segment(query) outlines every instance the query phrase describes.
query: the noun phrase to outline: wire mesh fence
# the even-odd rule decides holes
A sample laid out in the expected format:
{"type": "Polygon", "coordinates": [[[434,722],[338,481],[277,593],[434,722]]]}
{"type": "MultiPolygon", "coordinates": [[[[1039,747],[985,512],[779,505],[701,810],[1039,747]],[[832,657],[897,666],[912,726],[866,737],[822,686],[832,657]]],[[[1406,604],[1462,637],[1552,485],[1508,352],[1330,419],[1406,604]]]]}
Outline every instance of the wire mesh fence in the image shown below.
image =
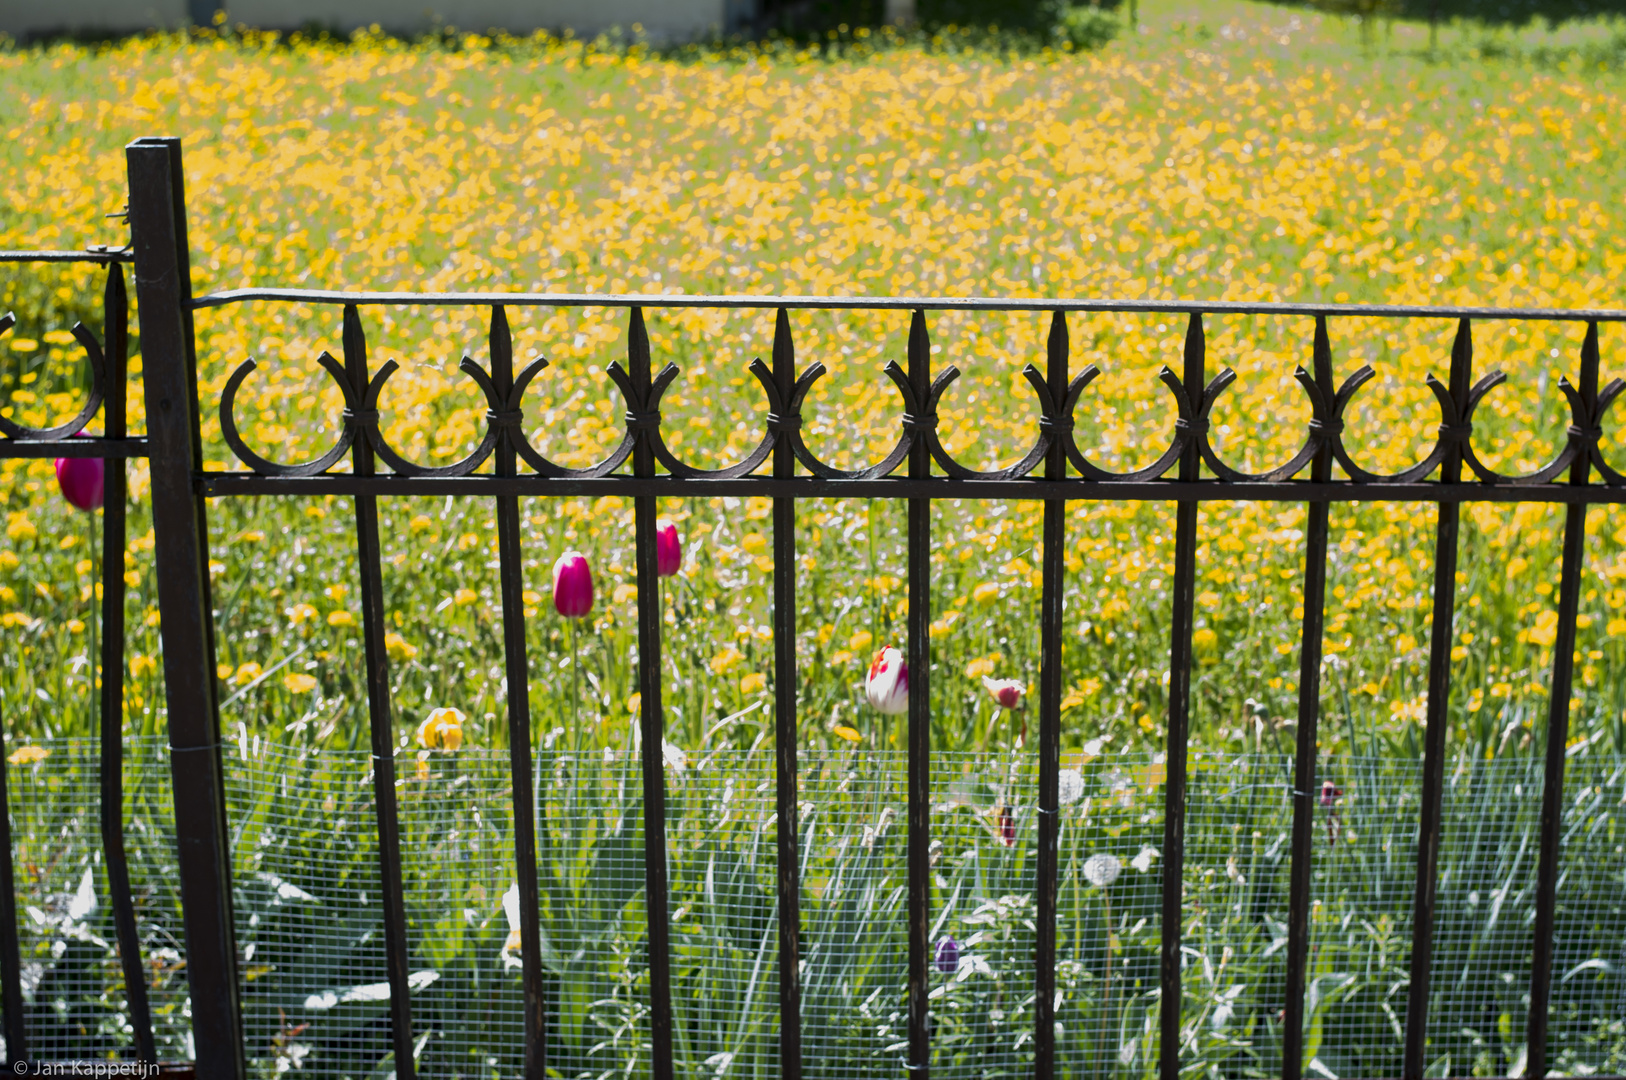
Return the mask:
{"type": "MultiPolygon", "coordinates": [[[[115,934],[99,829],[99,748],[95,739],[56,739],[16,748],[5,763],[9,791],[25,1013],[32,1053],[44,1060],[77,1060],[131,1053],[134,1044],[115,934]]],[[[131,881],[158,1049],[167,1059],[188,1059],[192,1052],[180,903],[176,880],[168,756],[159,738],[131,738],[125,746],[125,814],[131,881]]]]}
{"type": "MultiPolygon", "coordinates": [[[[292,748],[248,738],[228,743],[226,761],[247,1056],[259,1075],[384,1076],[392,1066],[369,754],[292,748]]],[[[425,753],[403,748],[398,766],[418,1071],[430,1077],[517,1076],[524,1042],[507,754],[489,750],[425,753]]],[[[666,750],[677,1075],[762,1078],[778,1073],[773,759],[763,739],[751,751],[666,750]]],[[[906,1059],[905,754],[856,748],[801,762],[803,1030],[805,1071],[829,1077],[894,1076],[906,1059]]],[[[574,749],[557,736],[537,754],[550,1070],[564,1077],[641,1076],[650,1070],[639,762],[628,752],[574,749]]],[[[1036,762],[1028,753],[933,755],[932,1030],[934,1073],[962,1078],[1028,1075],[1032,1071],[1036,762]]],[[[1105,753],[1064,758],[1061,785],[1057,1074],[1068,1077],[1144,1077],[1156,1072],[1163,763],[1152,756],[1105,753]]],[[[1292,763],[1279,753],[1190,756],[1181,1060],[1206,1076],[1270,1075],[1280,1069],[1292,763]]],[[[1394,1076],[1401,1057],[1417,820],[1417,761],[1343,755],[1323,761],[1317,819],[1305,1052],[1307,1073],[1328,1077],[1394,1076]]],[[[1516,1074],[1523,1051],[1541,762],[1516,755],[1490,762],[1459,758],[1448,767],[1429,1037],[1430,1075],[1516,1074]]],[[[55,740],[9,765],[30,1027],[45,1052],[75,1058],[126,1051],[129,1041],[95,828],[97,757],[91,741],[55,740]]],[[[1580,755],[1569,766],[1550,1044],[1556,1071],[1569,1076],[1626,1070],[1626,764],[1580,755]]],[[[188,1056],[189,1023],[169,806],[167,754],[155,739],[126,743],[129,848],[158,1044],[176,1058],[188,1056]]]]}

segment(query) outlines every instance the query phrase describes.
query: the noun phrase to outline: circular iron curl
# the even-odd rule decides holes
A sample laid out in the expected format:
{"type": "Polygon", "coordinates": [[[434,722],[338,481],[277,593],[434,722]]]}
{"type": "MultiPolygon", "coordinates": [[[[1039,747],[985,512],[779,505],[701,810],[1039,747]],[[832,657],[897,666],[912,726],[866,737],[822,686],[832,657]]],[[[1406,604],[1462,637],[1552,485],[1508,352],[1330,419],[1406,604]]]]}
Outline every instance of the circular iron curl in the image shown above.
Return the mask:
{"type": "MultiPolygon", "coordinates": [[[[1059,415],[1044,378],[1036,366],[1030,363],[1021,372],[1035,390],[1041,405],[1040,433],[1034,446],[1017,462],[1007,467],[988,471],[973,470],[962,466],[949,455],[939,439],[934,422],[924,432],[931,455],[951,478],[966,480],[1010,480],[1024,477],[1042,462],[1059,436],[1071,428],[1071,415],[1059,415]]],[[[927,401],[927,414],[935,420],[938,401],[941,395],[961,373],[956,366],[950,365],[932,382],[927,401]]]]}
{"type": "Polygon", "coordinates": [[[336,444],[316,460],[296,465],[288,465],[270,461],[251,450],[241,437],[234,416],[235,397],[242,383],[259,366],[253,358],[247,359],[232,373],[222,393],[219,408],[222,437],[237,458],[256,474],[277,477],[308,477],[323,473],[342,458],[352,445],[357,431],[352,419],[356,404],[354,392],[342,367],[330,354],[324,351],[318,358],[318,362],[330,375],[342,391],[346,404],[341,430],[336,444]]]}
{"type": "MultiPolygon", "coordinates": [[[[1572,465],[1577,459],[1589,456],[1589,445],[1594,447],[1602,431],[1593,423],[1585,402],[1566,378],[1561,378],[1560,387],[1567,397],[1574,421],[1568,428],[1566,444],[1553,461],[1533,473],[1520,476],[1509,476],[1492,471],[1480,461],[1469,442],[1464,443],[1464,458],[1476,475],[1485,483],[1524,486],[1548,483],[1572,465]]],[[[1501,371],[1493,371],[1477,384],[1468,401],[1465,419],[1471,421],[1471,415],[1481,400],[1490,390],[1507,380],[1501,371]]]]}
{"type": "Polygon", "coordinates": [[[786,413],[770,416],[770,426],[777,423],[780,433],[786,437],[796,458],[814,475],[824,479],[863,480],[886,477],[904,462],[920,431],[929,421],[919,415],[918,402],[903,370],[895,361],[889,361],[884,370],[898,388],[904,402],[903,432],[898,442],[881,462],[858,470],[841,470],[828,465],[818,459],[805,444],[801,432],[801,406],[811,386],[828,371],[821,362],[814,361],[795,382],[786,413]]]}
{"type": "MultiPolygon", "coordinates": [[[[512,448],[538,475],[553,479],[596,478],[608,475],[620,467],[630,455],[636,441],[632,431],[625,432],[621,441],[603,461],[589,467],[578,469],[561,466],[542,455],[530,443],[521,426],[516,426],[507,433],[512,448]]],[[[545,359],[537,358],[523,370],[516,379],[505,406],[509,413],[522,412],[521,399],[530,382],[548,365],[545,359]]],[[[635,398],[630,385],[618,363],[612,362],[606,371],[621,390],[630,409],[635,398]]]]}
{"type": "MultiPolygon", "coordinates": [[[[104,355],[99,341],[80,323],[76,322],[71,332],[85,351],[91,372],[91,385],[86,403],[76,416],[65,423],[51,428],[37,429],[18,424],[0,415],[0,431],[13,440],[27,442],[54,441],[70,437],[82,431],[100,408],[104,398],[104,355]]],[[[8,313],[0,319],[0,334],[7,332],[16,322],[14,313],[8,313]]]]}
{"type": "MultiPolygon", "coordinates": [[[[1594,406],[1588,415],[1589,428],[1581,434],[1586,442],[1586,452],[1609,486],[1626,486],[1626,476],[1612,468],[1604,459],[1599,441],[1602,434],[1602,420],[1609,409],[1626,388],[1626,381],[1614,379],[1599,392],[1594,406]]],[[[1569,394],[1570,388],[1566,380],[1561,380],[1560,386],[1569,394]]],[[[1573,404],[1578,395],[1571,398],[1573,404]]]]}
{"type": "MultiPolygon", "coordinates": [[[[468,476],[494,452],[500,426],[489,422],[479,445],[464,459],[448,466],[432,467],[418,465],[402,457],[389,447],[380,430],[377,402],[385,383],[400,367],[393,359],[387,361],[373,377],[367,388],[359,409],[350,410],[347,419],[365,433],[373,449],[396,474],[408,477],[438,478],[468,476]]],[[[486,397],[491,412],[501,411],[489,381],[476,376],[475,380],[486,397]]],[[[486,374],[466,355],[459,365],[460,370],[472,376],[486,374]]]]}
{"type": "Polygon", "coordinates": [[[758,358],[753,360],[748,369],[763,385],[769,406],[769,429],[755,449],[742,462],[716,470],[701,469],[688,465],[677,458],[665,444],[658,422],[660,398],[680,372],[676,365],[668,364],[653,383],[643,413],[655,417],[656,423],[646,428],[654,456],[675,476],[698,479],[732,479],[749,475],[766,461],[778,438],[773,422],[782,415],[778,393],[767,366],[758,358]]]}
{"type": "MultiPolygon", "coordinates": [[[[1158,479],[1178,462],[1190,443],[1197,425],[1207,423],[1195,415],[1191,402],[1177,375],[1166,365],[1159,370],[1158,377],[1174,397],[1177,408],[1176,429],[1173,442],[1153,464],[1145,468],[1125,473],[1114,473],[1099,468],[1085,458],[1070,431],[1065,435],[1065,447],[1069,460],[1085,479],[1109,482],[1137,482],[1158,479]]],[[[1070,418],[1081,391],[1100,373],[1092,364],[1070,386],[1067,400],[1063,403],[1063,414],[1070,418]]]]}
{"type": "Polygon", "coordinates": [[[1202,458],[1221,480],[1235,482],[1275,482],[1291,479],[1313,460],[1327,442],[1341,432],[1343,420],[1330,414],[1327,403],[1311,375],[1301,366],[1296,366],[1294,377],[1310,398],[1312,416],[1305,443],[1285,464],[1259,474],[1246,473],[1232,468],[1220,460],[1210,444],[1208,435],[1210,414],[1219,397],[1237,378],[1233,370],[1227,367],[1211,380],[1204,392],[1198,415],[1202,423],[1197,426],[1197,442],[1202,458]]]}
{"type": "MultiPolygon", "coordinates": [[[[1396,474],[1379,474],[1368,471],[1356,464],[1343,444],[1341,432],[1333,442],[1334,455],[1351,480],[1357,483],[1412,483],[1422,480],[1439,467],[1453,445],[1467,442],[1471,435],[1471,424],[1459,418],[1455,403],[1446,385],[1431,375],[1426,376],[1426,385],[1435,396],[1442,418],[1435,445],[1423,461],[1396,474]]],[[[1341,422],[1343,412],[1358,389],[1376,376],[1372,368],[1364,366],[1347,379],[1336,395],[1332,416],[1341,422]]]]}

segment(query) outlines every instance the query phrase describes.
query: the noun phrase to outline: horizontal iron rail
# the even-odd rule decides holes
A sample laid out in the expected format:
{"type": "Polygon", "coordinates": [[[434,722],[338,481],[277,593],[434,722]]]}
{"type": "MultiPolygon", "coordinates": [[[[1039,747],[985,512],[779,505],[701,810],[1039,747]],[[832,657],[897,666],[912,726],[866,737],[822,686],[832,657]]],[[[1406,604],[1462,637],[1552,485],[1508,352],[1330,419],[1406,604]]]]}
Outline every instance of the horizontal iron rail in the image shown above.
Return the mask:
{"type": "Polygon", "coordinates": [[[988,499],[1098,501],[1260,501],[1356,503],[1364,502],[1626,504],[1626,488],[1591,485],[1548,484],[1516,487],[1469,482],[1359,483],[1347,481],[1281,481],[1233,482],[1206,480],[1099,481],[1080,479],[958,480],[940,477],[849,480],[802,476],[786,479],[764,475],[724,479],[706,479],[665,475],[645,478],[619,475],[587,478],[551,478],[533,474],[509,477],[480,474],[458,477],[357,476],[346,472],[306,477],[273,477],[243,472],[203,472],[195,477],[203,496],[310,496],[367,494],[413,496],[479,495],[562,496],[733,496],[740,497],[988,499]]]}
{"type": "Polygon", "coordinates": [[[0,439],[0,459],[13,458],[95,458],[115,459],[144,458],[149,454],[147,437],[126,438],[72,438],[56,440],[22,440],[0,439]]]}
{"type": "Polygon", "coordinates": [[[423,305],[438,306],[491,305],[552,307],[802,309],[851,310],[1009,311],[1105,313],[1285,315],[1289,316],[1438,318],[1443,319],[1495,319],[1578,322],[1626,322],[1626,309],[1568,309],[1346,304],[1258,303],[1227,301],[960,297],[784,296],[665,294],[604,294],[467,292],[343,291],[276,288],[245,288],[206,294],[191,301],[194,310],[255,301],[294,302],[328,305],[423,305]]]}
{"type": "Polygon", "coordinates": [[[88,262],[95,263],[130,263],[134,261],[133,251],[125,250],[0,250],[0,263],[25,262],[62,263],[88,262]]]}

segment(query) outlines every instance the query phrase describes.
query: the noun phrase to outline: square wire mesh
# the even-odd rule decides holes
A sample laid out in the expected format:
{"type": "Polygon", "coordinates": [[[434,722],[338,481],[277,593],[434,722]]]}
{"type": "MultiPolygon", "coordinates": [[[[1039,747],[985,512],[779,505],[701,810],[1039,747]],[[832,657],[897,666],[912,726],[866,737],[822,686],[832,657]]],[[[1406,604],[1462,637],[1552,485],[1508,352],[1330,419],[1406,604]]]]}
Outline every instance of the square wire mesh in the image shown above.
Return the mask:
{"type": "MultiPolygon", "coordinates": [[[[26,1027],[31,1057],[42,1062],[130,1056],[134,1046],[100,833],[99,743],[90,739],[54,739],[33,743],[38,760],[0,766],[7,769],[26,1027]]],[[[191,1045],[168,758],[161,739],[129,738],[124,748],[124,773],[126,848],[157,1050],[167,1060],[190,1059],[191,1045]]]]}
{"type": "MultiPolygon", "coordinates": [[[[227,774],[247,1055],[260,1075],[384,1076],[392,1065],[369,754],[308,751],[246,739],[227,745],[227,774]]],[[[424,1077],[516,1076],[524,1055],[508,754],[497,749],[397,756],[416,1052],[424,1077]]],[[[751,751],[666,755],[675,1050],[678,1075],[711,1078],[777,1074],[778,1021],[773,760],[765,742],[751,751]]],[[[801,764],[803,1063],[809,1077],[894,1077],[907,1059],[906,754],[855,749],[804,755],[801,764]]],[[[543,805],[540,851],[550,1070],[567,1077],[647,1076],[650,1064],[641,781],[636,755],[546,745],[535,757],[543,805]]],[[[1036,761],[1027,753],[932,755],[931,1019],[934,1072],[953,1077],[1014,1076],[1032,1071],[1036,761]]],[[[1063,761],[1059,842],[1057,1072],[1062,1077],[1148,1077],[1156,1071],[1164,765],[1155,756],[1112,755],[1063,761]]],[[[1183,932],[1182,1068],[1217,1076],[1272,1075],[1280,1066],[1291,818],[1290,763],[1282,754],[1191,755],[1183,932]]],[[[1308,1076],[1381,1077],[1397,1071],[1404,1029],[1420,772],[1415,760],[1343,755],[1322,762],[1317,776],[1337,792],[1316,805],[1305,1059],[1308,1076]]],[[[1522,1063],[1541,782],[1538,757],[1448,763],[1429,1026],[1430,1072],[1503,1076],[1522,1063]]],[[[129,1053],[130,1041],[97,827],[97,759],[92,741],[57,740],[39,762],[8,766],[29,1024],[39,1058],[129,1053]]],[[[1568,764],[1549,1046],[1556,1072],[1574,1076],[1626,1070],[1625,764],[1580,755],[1568,764]]],[[[167,759],[156,739],[126,746],[128,843],[158,1044],[167,1059],[190,1056],[167,759]]]]}

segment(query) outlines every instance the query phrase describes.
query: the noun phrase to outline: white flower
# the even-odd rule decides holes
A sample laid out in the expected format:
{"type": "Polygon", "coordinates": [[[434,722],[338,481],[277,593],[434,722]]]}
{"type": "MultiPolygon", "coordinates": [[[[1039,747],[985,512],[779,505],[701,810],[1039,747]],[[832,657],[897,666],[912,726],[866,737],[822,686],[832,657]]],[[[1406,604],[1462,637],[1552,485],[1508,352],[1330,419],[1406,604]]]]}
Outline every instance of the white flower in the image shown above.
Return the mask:
{"type": "Polygon", "coordinates": [[[1061,805],[1069,805],[1075,803],[1082,797],[1084,788],[1084,781],[1080,771],[1069,769],[1060,770],[1058,781],[1058,797],[1061,805]]]}
{"type": "Polygon", "coordinates": [[[1158,856],[1157,850],[1149,846],[1143,846],[1139,853],[1131,860],[1131,864],[1138,872],[1145,873],[1150,869],[1152,860],[1158,856]]]}
{"type": "Polygon", "coordinates": [[[1086,860],[1084,867],[1084,873],[1088,881],[1096,887],[1108,887],[1116,881],[1122,870],[1122,863],[1115,855],[1099,853],[1086,860]]]}
{"type": "Polygon", "coordinates": [[[866,697],[870,704],[883,714],[896,715],[905,713],[908,708],[908,669],[902,653],[896,647],[887,646],[877,653],[867,673],[865,685],[866,697]]]}

